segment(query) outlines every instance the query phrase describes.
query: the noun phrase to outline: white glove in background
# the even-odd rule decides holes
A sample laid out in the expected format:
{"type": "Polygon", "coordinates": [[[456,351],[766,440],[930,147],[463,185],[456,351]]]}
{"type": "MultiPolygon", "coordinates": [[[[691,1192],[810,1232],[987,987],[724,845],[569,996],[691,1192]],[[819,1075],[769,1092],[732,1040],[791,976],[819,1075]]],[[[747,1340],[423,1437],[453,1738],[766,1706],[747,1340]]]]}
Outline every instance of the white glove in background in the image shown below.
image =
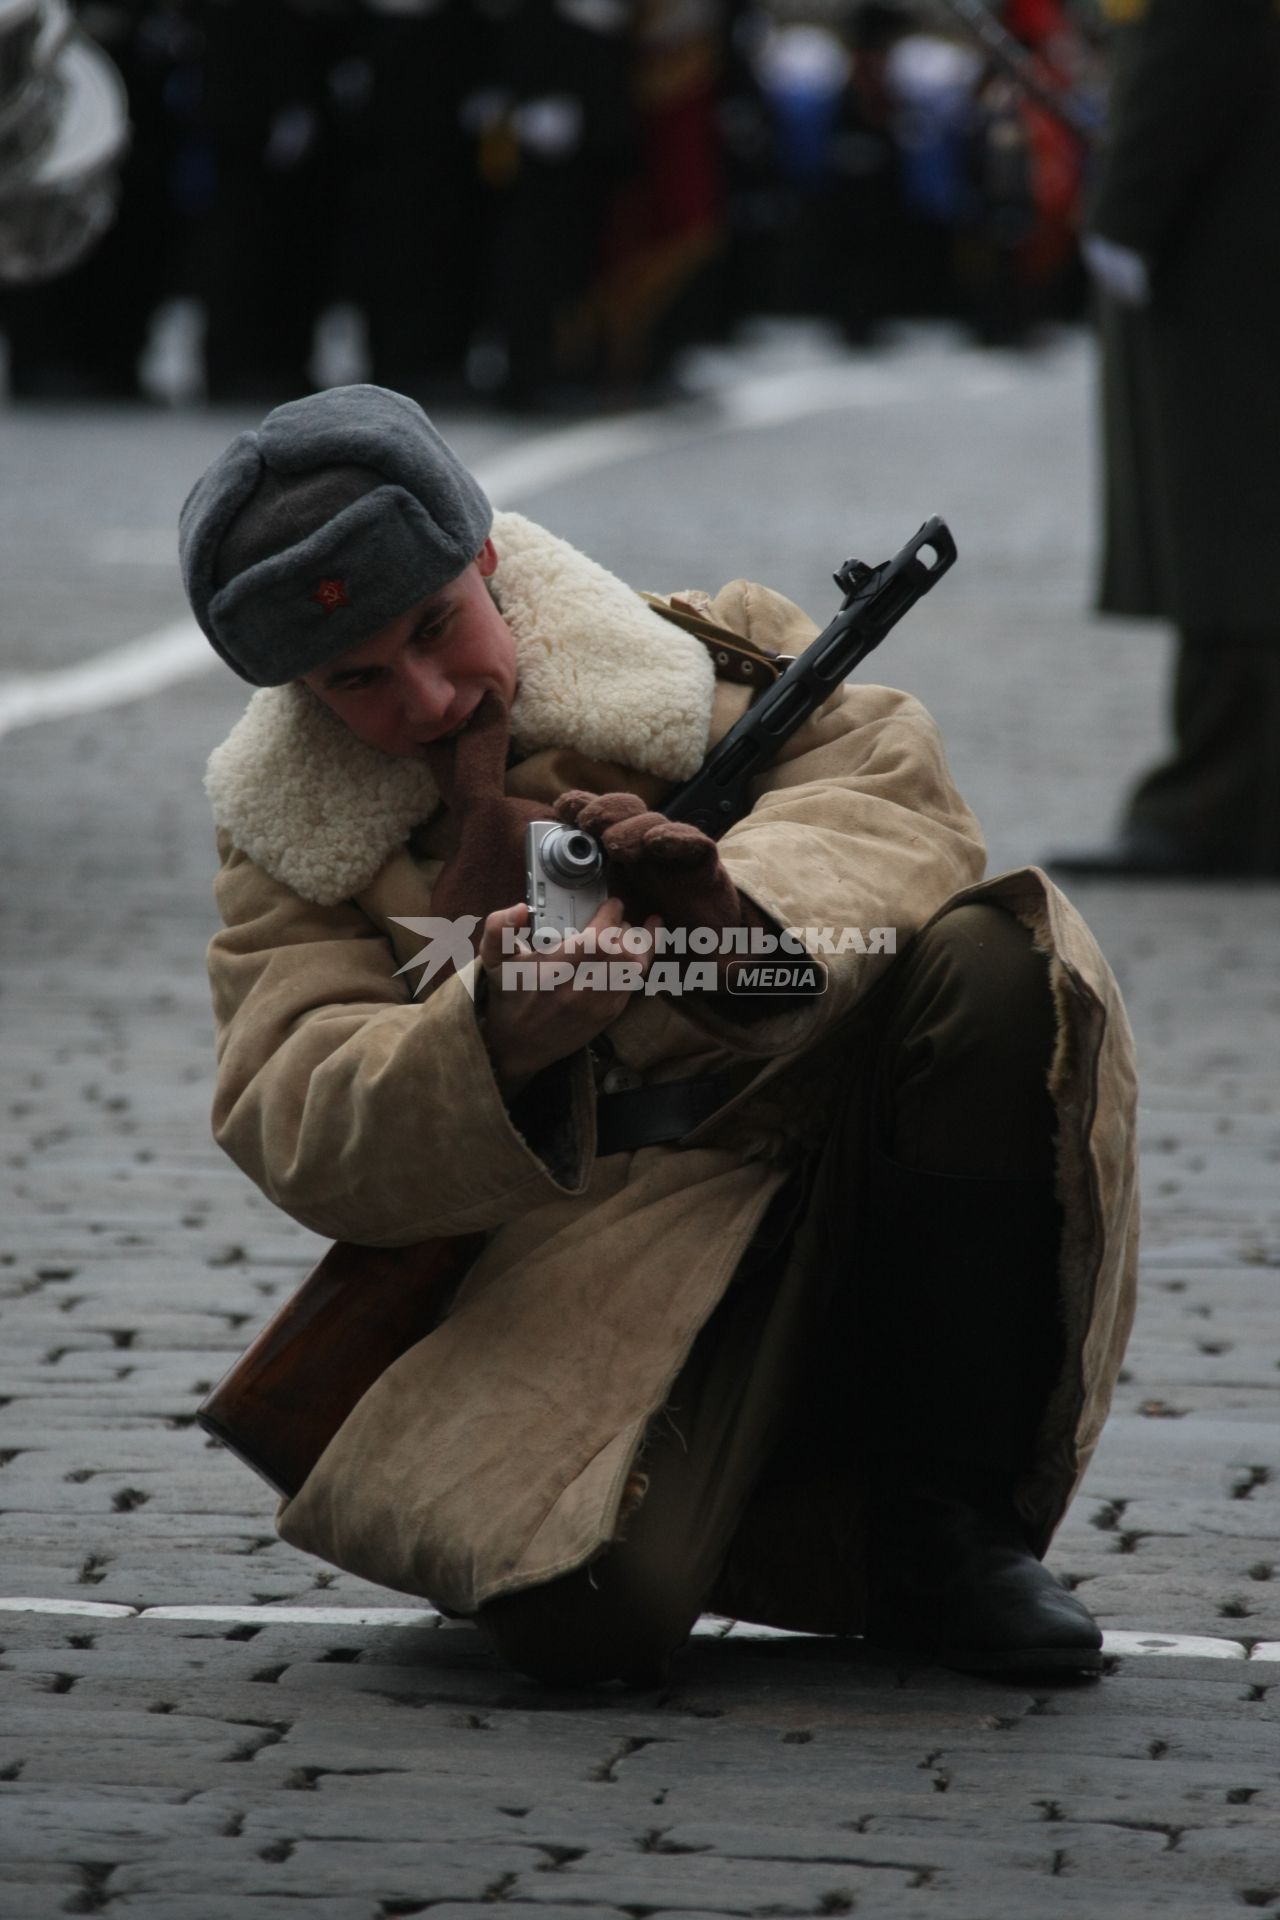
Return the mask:
{"type": "Polygon", "coordinates": [[[1150,274],[1146,259],[1133,249],[1109,240],[1097,233],[1088,233],[1082,237],[1081,250],[1085,263],[1094,280],[1119,303],[1129,306],[1145,306],[1150,300],[1150,274]]]}

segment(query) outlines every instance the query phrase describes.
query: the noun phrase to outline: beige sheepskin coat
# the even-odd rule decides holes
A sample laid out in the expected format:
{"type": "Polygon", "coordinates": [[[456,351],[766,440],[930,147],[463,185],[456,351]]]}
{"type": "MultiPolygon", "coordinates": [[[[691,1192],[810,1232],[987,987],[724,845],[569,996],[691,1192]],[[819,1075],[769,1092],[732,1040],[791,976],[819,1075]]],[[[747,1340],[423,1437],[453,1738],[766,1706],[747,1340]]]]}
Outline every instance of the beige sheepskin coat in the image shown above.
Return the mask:
{"type": "MultiPolygon", "coordinates": [[[[426,767],[363,747],[303,687],[261,690],[210,764],[207,784],[218,826],[220,931],[209,952],[218,1041],[215,1137],[267,1196],[300,1222],[329,1237],[385,1246],[480,1232],[485,1244],[442,1325],[392,1365],[356,1406],[277,1523],[284,1539],[360,1575],[468,1615],[488,1599],[576,1568],[616,1537],[624,1486],[647,1429],[789,1167],[820,1144],[836,1090],[823,1056],[858,1061],[859,1004],[893,960],[879,952],[828,955],[829,991],[802,1009],[741,1026],[690,999],[640,995],[610,1030],[617,1068],[650,1083],[737,1066],[743,1090],[681,1145],[594,1157],[597,1064],[585,1050],[549,1074],[533,1138],[518,1132],[493,1080],[466,972],[420,1000],[402,969],[422,944],[399,920],[428,914],[439,861],[437,802],[426,767]],[[840,1023],[841,1048],[822,1046],[840,1023]]],[[[841,687],[767,772],[752,810],[720,843],[734,882],[785,926],[896,927],[899,945],[950,903],[984,897],[1012,909],[1051,955],[1060,1034],[1050,1082],[1060,1121],[1059,1179],[1068,1222],[1060,1261],[1066,1357],[1018,1500],[1041,1546],[1047,1543],[1097,1442],[1132,1317],[1137,1226],[1132,1040],[1112,974],[1077,912],[1036,868],[981,882],[985,856],[978,825],[954,788],[935,725],[910,695],[856,681],[841,687]]],[[[510,790],[550,802],[569,785],[658,796],[691,774],[749,697],[725,680],[691,625],[794,654],[815,636],[812,622],[779,595],[738,580],[709,598],[685,593],[667,613],[533,522],[506,513],[494,525],[499,565],[491,587],[518,645],[510,790]]],[[[804,1561],[846,1518],[822,1510],[830,1463],[813,1462],[803,1481],[745,1531],[733,1585],[714,1604],[774,1624],[842,1630],[857,1626],[857,1596],[821,1601],[804,1561]]]]}

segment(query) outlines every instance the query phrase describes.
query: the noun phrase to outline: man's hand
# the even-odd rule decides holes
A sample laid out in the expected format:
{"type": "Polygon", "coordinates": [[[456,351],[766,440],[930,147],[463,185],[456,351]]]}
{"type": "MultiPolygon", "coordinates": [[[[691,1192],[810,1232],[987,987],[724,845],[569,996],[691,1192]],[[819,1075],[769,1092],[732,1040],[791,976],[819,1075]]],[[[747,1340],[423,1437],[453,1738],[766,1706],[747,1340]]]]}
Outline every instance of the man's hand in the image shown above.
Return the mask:
{"type": "Polygon", "coordinates": [[[505,793],[504,784],[509,738],[509,714],[495,693],[487,692],[461,735],[427,746],[426,759],[448,813],[453,846],[432,890],[431,911],[439,917],[457,919],[469,914],[481,921],[497,902],[518,898],[524,887],[523,835],[529,822],[546,817],[546,807],[505,793]]]}
{"type": "Polygon", "coordinates": [[[1084,235],[1081,241],[1081,251],[1087,269],[1099,286],[1119,304],[1131,307],[1147,306],[1151,296],[1150,267],[1145,257],[1134,249],[1112,241],[1094,231],[1084,235]]]}
{"type": "MultiPolygon", "coordinates": [[[[572,789],[559,797],[555,809],[557,818],[597,836],[608,858],[607,881],[634,922],[655,913],[670,930],[708,929],[720,937],[729,929],[778,935],[781,926],[739,891],[721,860],[715,840],[688,822],[675,822],[648,808],[639,796],[623,792],[598,795],[572,789]]],[[[710,1001],[716,1013],[749,1023],[792,1008],[794,1000],[780,996],[745,997],[718,990],[710,1001]]],[[[729,953],[720,939],[718,953],[699,956],[715,962],[718,989],[731,989],[740,970],[748,964],[737,941],[729,953]]]]}
{"type": "MultiPolygon", "coordinates": [[[[608,859],[608,880],[634,921],[656,912],[670,929],[707,928],[718,934],[729,928],[778,931],[777,925],[740,892],[721,861],[715,841],[690,823],[672,821],[652,810],[635,794],[614,793],[597,796],[576,789],[562,795],[554,808],[559,819],[598,836],[608,859]]],[[[735,962],[722,953],[717,961],[721,979],[735,962]]]]}
{"type": "MultiPolygon", "coordinates": [[[[524,902],[492,913],[485,920],[478,957],[487,982],[485,1034],[494,1073],[505,1100],[511,1101],[539,1071],[589,1044],[624,1012],[637,986],[615,991],[600,986],[575,986],[572,979],[557,979],[551,969],[559,963],[597,957],[607,965],[625,961],[637,966],[637,985],[642,985],[653,959],[653,942],[643,954],[633,954],[622,946],[621,935],[630,928],[619,899],[609,898],[583,932],[569,934],[552,949],[534,952],[525,940],[518,956],[504,950],[504,930],[527,930],[530,912],[524,902]],[[503,986],[503,964],[517,958],[538,969],[540,984],[503,986]]],[[[661,922],[655,914],[643,923],[650,934],[661,922]]]]}
{"type": "Polygon", "coordinates": [[[598,837],[609,861],[609,883],[633,917],[658,912],[669,927],[743,925],[739,915],[740,895],[721,863],[715,841],[690,823],[675,822],[648,808],[638,796],[624,792],[596,795],[570,789],[555,804],[556,818],[598,837]]]}

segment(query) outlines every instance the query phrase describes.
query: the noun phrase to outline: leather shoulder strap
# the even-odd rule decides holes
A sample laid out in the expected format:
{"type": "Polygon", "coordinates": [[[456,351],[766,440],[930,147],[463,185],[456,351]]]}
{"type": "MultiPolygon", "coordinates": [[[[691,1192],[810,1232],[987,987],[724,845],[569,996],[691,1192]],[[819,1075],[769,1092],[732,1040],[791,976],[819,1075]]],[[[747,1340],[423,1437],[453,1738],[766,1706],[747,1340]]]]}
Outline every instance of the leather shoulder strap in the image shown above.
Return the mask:
{"type": "Polygon", "coordinates": [[[706,617],[677,595],[668,600],[649,593],[641,593],[642,597],[653,610],[691,634],[705,646],[712,657],[717,677],[749,686],[759,692],[777,680],[790,662],[788,657],[760,647],[706,617]]]}

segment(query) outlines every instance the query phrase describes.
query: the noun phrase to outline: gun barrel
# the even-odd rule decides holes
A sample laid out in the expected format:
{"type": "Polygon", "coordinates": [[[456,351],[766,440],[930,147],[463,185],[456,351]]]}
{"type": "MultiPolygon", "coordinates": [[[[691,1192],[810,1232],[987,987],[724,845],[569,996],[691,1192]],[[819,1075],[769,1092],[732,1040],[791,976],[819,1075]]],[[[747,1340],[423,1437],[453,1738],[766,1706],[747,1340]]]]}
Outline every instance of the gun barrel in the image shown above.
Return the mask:
{"type": "Polygon", "coordinates": [[[773,760],[788,739],[953,564],[958,553],[947,523],[933,516],[892,559],[874,570],[850,559],[834,578],[847,594],[840,610],[816,641],[755,702],[712,751],[697,774],[669,797],[662,811],[670,818],[690,822],[716,838],[750,809],[749,782],[755,773],[773,760]]]}

